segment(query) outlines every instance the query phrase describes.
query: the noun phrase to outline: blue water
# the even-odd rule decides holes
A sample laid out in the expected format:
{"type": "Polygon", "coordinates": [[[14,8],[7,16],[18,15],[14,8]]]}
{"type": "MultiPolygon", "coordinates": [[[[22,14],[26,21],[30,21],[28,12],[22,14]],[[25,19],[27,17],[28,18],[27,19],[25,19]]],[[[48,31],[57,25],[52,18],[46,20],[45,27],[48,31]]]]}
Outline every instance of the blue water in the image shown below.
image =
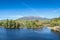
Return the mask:
{"type": "Polygon", "coordinates": [[[10,29],[0,28],[0,40],[60,40],[60,34],[53,32],[49,29],[48,28],[38,29],[26,29],[28,28],[20,29],[10,29]]]}

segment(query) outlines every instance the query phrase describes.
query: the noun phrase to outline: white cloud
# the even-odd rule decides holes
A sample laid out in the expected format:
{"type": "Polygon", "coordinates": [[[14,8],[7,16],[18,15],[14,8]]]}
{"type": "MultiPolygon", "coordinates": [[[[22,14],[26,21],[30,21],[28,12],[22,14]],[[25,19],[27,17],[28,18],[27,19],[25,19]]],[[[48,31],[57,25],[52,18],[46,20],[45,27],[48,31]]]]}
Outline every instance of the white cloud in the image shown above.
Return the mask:
{"type": "Polygon", "coordinates": [[[6,16],[0,17],[0,20],[7,19],[14,19],[12,20],[17,19],[24,16],[17,15],[13,15],[11,16],[6,16]]]}

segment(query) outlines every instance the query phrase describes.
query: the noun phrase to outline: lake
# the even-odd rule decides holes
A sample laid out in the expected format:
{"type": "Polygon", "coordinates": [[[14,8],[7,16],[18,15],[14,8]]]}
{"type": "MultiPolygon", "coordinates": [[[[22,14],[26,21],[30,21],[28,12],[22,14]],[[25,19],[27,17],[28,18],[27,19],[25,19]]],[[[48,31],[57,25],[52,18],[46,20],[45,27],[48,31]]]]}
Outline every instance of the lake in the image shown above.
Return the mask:
{"type": "Polygon", "coordinates": [[[37,29],[26,29],[28,28],[20,29],[10,29],[0,28],[0,40],[60,40],[60,34],[56,33],[57,32],[52,32],[49,28],[37,29]]]}

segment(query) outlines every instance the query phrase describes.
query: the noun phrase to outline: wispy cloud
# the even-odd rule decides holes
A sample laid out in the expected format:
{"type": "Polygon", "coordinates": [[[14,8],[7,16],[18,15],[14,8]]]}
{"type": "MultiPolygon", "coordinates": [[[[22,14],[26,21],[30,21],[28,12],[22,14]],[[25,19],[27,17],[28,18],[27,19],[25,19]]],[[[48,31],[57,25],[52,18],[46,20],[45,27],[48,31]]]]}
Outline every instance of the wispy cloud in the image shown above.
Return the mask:
{"type": "Polygon", "coordinates": [[[22,4],[30,9],[32,9],[30,10],[36,14],[40,14],[37,10],[29,6],[27,3],[23,2],[22,3],[22,4]]]}
{"type": "Polygon", "coordinates": [[[3,19],[1,20],[6,19],[13,19],[13,20],[17,19],[24,16],[19,15],[11,15],[13,16],[8,16],[0,17],[0,20],[3,19]]]}

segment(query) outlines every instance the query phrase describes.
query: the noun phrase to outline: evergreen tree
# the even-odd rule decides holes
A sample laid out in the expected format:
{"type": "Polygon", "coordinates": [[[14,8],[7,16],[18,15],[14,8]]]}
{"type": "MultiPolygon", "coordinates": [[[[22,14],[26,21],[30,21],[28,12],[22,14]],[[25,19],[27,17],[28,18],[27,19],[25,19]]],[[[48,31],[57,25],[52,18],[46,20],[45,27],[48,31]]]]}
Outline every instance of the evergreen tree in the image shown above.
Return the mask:
{"type": "Polygon", "coordinates": [[[13,24],[14,22],[13,26],[14,24],[14,28],[16,28],[16,22],[14,20],[13,24]]]}
{"type": "Polygon", "coordinates": [[[6,25],[5,27],[8,28],[9,25],[8,24],[9,20],[7,18],[6,22],[5,26],[6,25]]]}
{"type": "Polygon", "coordinates": [[[11,19],[9,22],[9,28],[12,28],[13,24],[11,19]]]}

